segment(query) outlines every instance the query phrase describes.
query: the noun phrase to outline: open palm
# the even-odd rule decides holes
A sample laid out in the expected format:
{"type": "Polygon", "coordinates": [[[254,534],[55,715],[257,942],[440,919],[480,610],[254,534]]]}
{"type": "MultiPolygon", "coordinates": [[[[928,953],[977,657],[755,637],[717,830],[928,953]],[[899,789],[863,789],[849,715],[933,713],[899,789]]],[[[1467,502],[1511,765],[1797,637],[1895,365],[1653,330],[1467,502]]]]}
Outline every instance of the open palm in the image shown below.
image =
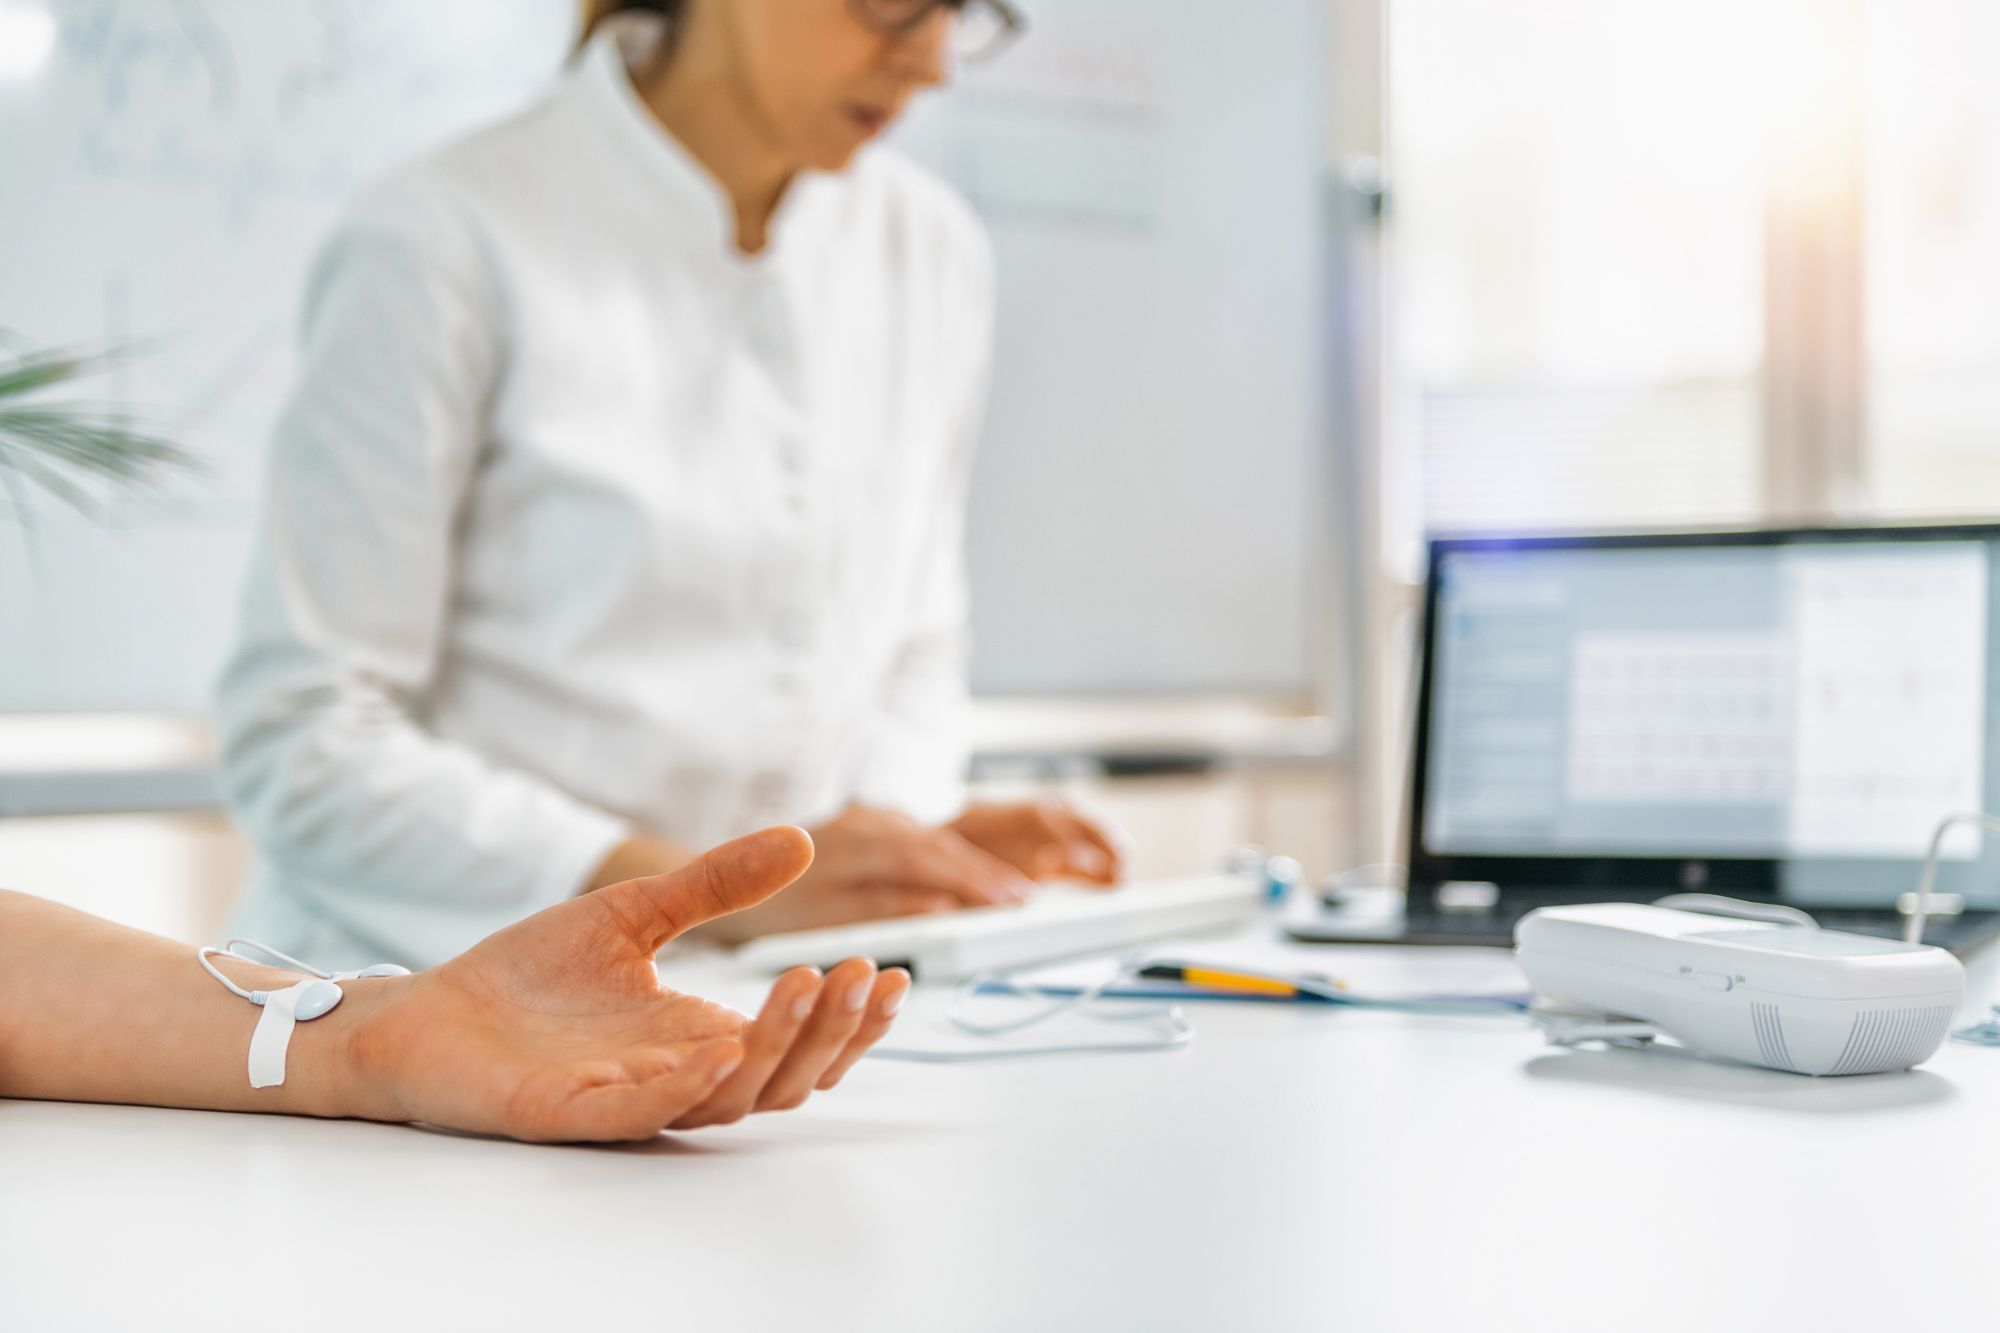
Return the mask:
{"type": "Polygon", "coordinates": [[[494,935],[439,968],[385,983],[388,991],[352,1035],[353,1056],[413,1120],[534,1140],[645,1139],[661,1130],[730,1122],[752,1111],[796,1107],[816,1088],[830,1088],[887,1028],[909,984],[899,970],[878,975],[868,960],[850,959],[823,977],[806,967],[780,977],[755,1021],[717,1003],[668,989],[659,983],[652,960],[663,943],[706,920],[758,903],[796,879],[812,861],[811,838],[796,828],[774,828],[724,845],[672,874],[620,883],[541,912],[494,935]]]}

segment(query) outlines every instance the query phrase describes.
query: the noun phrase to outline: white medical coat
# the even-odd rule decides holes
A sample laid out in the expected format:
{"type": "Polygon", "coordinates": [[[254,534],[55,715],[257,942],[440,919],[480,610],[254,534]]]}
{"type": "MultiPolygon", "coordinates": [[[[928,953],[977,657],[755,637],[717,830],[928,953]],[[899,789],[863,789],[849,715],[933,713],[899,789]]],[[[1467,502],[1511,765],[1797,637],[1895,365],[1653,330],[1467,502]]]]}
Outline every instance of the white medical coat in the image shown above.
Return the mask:
{"type": "Polygon", "coordinates": [[[509,922],[574,894],[611,848],[639,828],[701,848],[774,822],[814,822],[855,799],[941,820],[960,806],[966,747],[963,495],[990,351],[991,257],[979,224],[950,189],[891,151],[870,147],[844,173],[802,175],[786,193],[764,254],[737,252],[730,199],[637,100],[625,67],[647,30],[626,22],[601,33],[549,97],[521,116],[450,146],[366,193],[324,249],[306,295],[301,382],[272,442],[265,515],[247,586],[239,644],[218,691],[224,795],[259,854],[234,930],[321,964],[435,964],[509,922]]]}

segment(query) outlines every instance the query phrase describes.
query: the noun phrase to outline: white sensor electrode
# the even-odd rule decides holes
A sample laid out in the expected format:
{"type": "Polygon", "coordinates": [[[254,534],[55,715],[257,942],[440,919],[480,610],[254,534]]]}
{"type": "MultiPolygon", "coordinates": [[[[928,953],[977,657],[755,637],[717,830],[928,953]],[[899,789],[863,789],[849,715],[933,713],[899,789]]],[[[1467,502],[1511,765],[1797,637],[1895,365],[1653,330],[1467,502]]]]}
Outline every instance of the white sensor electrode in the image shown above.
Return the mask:
{"type": "Polygon", "coordinates": [[[207,946],[197,949],[198,964],[231,993],[263,1010],[252,1035],[247,1067],[251,1087],[260,1089],[284,1084],[287,1052],[296,1024],[315,1020],[336,1008],[345,996],[338,982],[409,975],[408,969],[394,964],[379,964],[355,971],[325,972],[257,941],[237,938],[228,940],[222,948],[207,946]],[[209,961],[211,955],[253,962],[235,950],[238,945],[247,946],[309,974],[308,978],[276,991],[250,991],[234,983],[209,961]]]}
{"type": "Polygon", "coordinates": [[[1964,991],[1964,967],[1941,948],[1873,937],[1628,903],[1543,907],[1523,917],[1516,929],[1516,958],[1537,992],[1559,1003],[1640,1019],[1690,1048],[1759,1065],[1811,1075],[1846,1075],[1904,1070],[1931,1057],[1946,1037],[1964,991]]]}

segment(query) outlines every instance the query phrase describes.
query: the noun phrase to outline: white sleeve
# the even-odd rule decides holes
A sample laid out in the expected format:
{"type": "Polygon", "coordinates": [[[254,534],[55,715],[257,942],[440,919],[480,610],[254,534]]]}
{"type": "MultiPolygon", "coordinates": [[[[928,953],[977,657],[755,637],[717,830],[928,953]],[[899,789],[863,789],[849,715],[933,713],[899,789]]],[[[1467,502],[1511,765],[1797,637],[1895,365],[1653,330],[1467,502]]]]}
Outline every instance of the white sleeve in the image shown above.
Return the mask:
{"type": "Polygon", "coordinates": [[[522,915],[569,897],[627,832],[625,824],[535,776],[496,765],[478,751],[427,732],[421,720],[448,633],[458,519],[480,456],[486,411],[506,354],[497,294],[478,235],[446,202],[404,199],[398,207],[365,210],[333,237],[320,257],[306,298],[300,384],[272,439],[262,530],[246,589],[239,643],[218,690],[224,797],[278,881],[300,876],[335,894],[522,915]]]}
{"type": "Polygon", "coordinates": [[[968,675],[971,640],[965,545],[966,510],[971,469],[985,407],[991,357],[994,298],[992,258],[981,233],[974,231],[971,252],[946,295],[958,310],[961,333],[945,463],[938,471],[930,531],[921,549],[908,631],[884,681],[878,723],[861,770],[854,799],[862,803],[899,809],[924,823],[939,823],[959,813],[966,800],[965,778],[970,755],[970,696],[968,675]]]}

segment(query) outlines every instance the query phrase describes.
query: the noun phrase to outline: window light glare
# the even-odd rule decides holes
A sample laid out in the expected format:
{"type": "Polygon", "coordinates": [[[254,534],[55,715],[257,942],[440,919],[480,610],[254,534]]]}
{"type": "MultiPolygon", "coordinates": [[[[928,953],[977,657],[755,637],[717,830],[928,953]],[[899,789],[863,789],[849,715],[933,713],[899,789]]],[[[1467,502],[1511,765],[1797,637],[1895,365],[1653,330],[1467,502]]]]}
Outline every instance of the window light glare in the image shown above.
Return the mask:
{"type": "Polygon", "coordinates": [[[29,77],[38,72],[53,50],[57,34],[57,23],[47,11],[0,4],[0,79],[29,77]]]}

